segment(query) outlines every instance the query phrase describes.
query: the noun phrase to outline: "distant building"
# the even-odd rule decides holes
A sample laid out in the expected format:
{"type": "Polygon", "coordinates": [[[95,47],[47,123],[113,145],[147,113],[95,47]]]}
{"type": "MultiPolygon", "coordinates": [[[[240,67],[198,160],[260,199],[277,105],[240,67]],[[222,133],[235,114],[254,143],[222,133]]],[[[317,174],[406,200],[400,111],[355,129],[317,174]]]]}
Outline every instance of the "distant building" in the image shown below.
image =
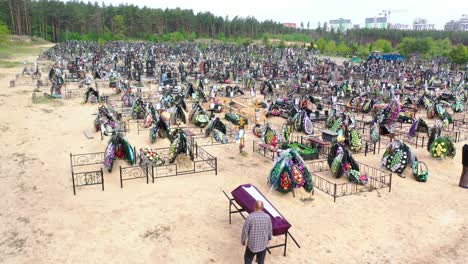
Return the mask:
{"type": "Polygon", "coordinates": [[[283,23],[283,26],[290,28],[297,28],[297,24],[295,23],[283,23]]]}
{"type": "Polygon", "coordinates": [[[353,27],[353,29],[360,29],[360,25],[358,24],[354,24],[353,27]]]}
{"type": "Polygon", "coordinates": [[[365,21],[365,28],[368,29],[387,29],[388,25],[388,22],[387,17],[373,17],[371,18],[366,18],[365,21]]]}
{"type": "Polygon", "coordinates": [[[444,30],[449,31],[468,31],[468,15],[463,15],[462,18],[456,21],[453,20],[446,23],[444,29],[444,30]]]}
{"type": "Polygon", "coordinates": [[[433,30],[435,29],[434,24],[429,24],[427,20],[427,19],[420,18],[416,18],[413,23],[413,30],[420,31],[433,30]]]}
{"type": "Polygon", "coordinates": [[[392,24],[394,23],[390,24],[390,29],[399,30],[408,30],[410,29],[410,25],[407,25],[398,23],[392,24]]]}
{"type": "Polygon", "coordinates": [[[350,19],[346,19],[341,18],[334,20],[330,20],[328,25],[331,31],[332,30],[344,32],[352,28],[352,24],[350,19]]]}

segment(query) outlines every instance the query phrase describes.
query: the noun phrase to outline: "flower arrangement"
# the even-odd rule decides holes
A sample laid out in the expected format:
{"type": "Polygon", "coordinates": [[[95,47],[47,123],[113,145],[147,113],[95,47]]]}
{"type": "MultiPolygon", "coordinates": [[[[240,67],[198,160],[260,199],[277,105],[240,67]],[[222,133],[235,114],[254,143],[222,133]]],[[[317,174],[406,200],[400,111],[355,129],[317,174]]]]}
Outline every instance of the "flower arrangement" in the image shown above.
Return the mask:
{"type": "Polygon", "coordinates": [[[366,174],[364,173],[360,173],[360,172],[356,170],[350,169],[347,173],[348,178],[349,180],[357,183],[358,184],[367,184],[368,182],[368,178],[366,174]]]}
{"type": "Polygon", "coordinates": [[[345,137],[341,134],[339,136],[338,134],[337,141],[341,143],[345,141],[345,137]]]}
{"type": "Polygon", "coordinates": [[[370,134],[370,138],[373,143],[377,143],[380,139],[380,128],[377,122],[374,122],[372,126],[371,125],[370,134]]]}
{"type": "Polygon", "coordinates": [[[435,139],[433,143],[431,144],[430,149],[431,156],[435,158],[447,158],[447,157],[451,158],[455,157],[456,153],[456,150],[454,145],[451,139],[447,137],[440,137],[436,139],[435,139]]]}
{"type": "Polygon", "coordinates": [[[281,181],[280,179],[281,188],[279,190],[282,192],[289,192],[292,188],[290,187],[292,187],[290,178],[287,172],[283,172],[281,175],[281,181]]]}
{"type": "Polygon", "coordinates": [[[401,174],[405,170],[408,165],[413,163],[416,158],[410,147],[404,143],[398,140],[396,140],[390,143],[385,152],[382,159],[382,165],[391,171],[395,173],[401,174]]]}
{"type": "Polygon", "coordinates": [[[352,129],[349,134],[350,134],[350,140],[349,144],[352,151],[357,152],[358,152],[361,150],[362,146],[362,142],[360,133],[357,130],[353,129],[352,129]]]}
{"type": "Polygon", "coordinates": [[[417,181],[422,182],[426,182],[428,178],[429,174],[427,166],[424,162],[419,161],[415,161],[413,164],[412,168],[413,170],[413,174],[416,178],[417,181]]]}
{"type": "Polygon", "coordinates": [[[283,154],[280,159],[276,162],[271,171],[268,180],[268,182],[271,188],[283,193],[289,192],[296,188],[304,188],[307,192],[311,192],[313,188],[312,178],[310,173],[304,164],[303,160],[295,149],[287,149],[283,154]]]}
{"type": "Polygon", "coordinates": [[[279,116],[281,113],[278,109],[271,109],[273,110],[269,111],[269,115],[275,116],[279,116]]]}
{"type": "Polygon", "coordinates": [[[303,176],[303,165],[301,164],[297,164],[299,165],[292,165],[291,168],[291,172],[294,180],[295,186],[295,188],[300,188],[304,186],[305,182],[305,180],[303,176]]]}
{"type": "Polygon", "coordinates": [[[258,124],[256,124],[253,128],[253,133],[257,138],[261,138],[261,137],[263,133],[264,127],[262,125],[258,124]]]}
{"type": "Polygon", "coordinates": [[[118,158],[127,160],[131,165],[135,164],[135,155],[134,150],[126,138],[120,132],[113,134],[109,141],[105,151],[105,155],[104,164],[105,168],[111,173],[113,165],[115,159],[118,158]]]}
{"type": "Polygon", "coordinates": [[[153,162],[161,159],[161,155],[157,153],[154,149],[146,148],[141,148],[140,151],[142,156],[143,154],[149,161],[153,162]]]}
{"type": "Polygon", "coordinates": [[[264,131],[264,142],[269,145],[273,147],[276,147],[278,140],[277,134],[276,131],[271,128],[267,125],[264,131]]]}
{"type": "Polygon", "coordinates": [[[282,131],[284,139],[289,142],[291,138],[292,128],[292,126],[287,124],[286,124],[282,126],[282,131]]]}
{"type": "Polygon", "coordinates": [[[333,124],[330,129],[332,131],[337,132],[340,127],[341,127],[343,120],[340,118],[336,119],[333,123],[333,124]]]}
{"type": "Polygon", "coordinates": [[[335,178],[339,178],[343,175],[347,176],[348,180],[355,183],[360,184],[367,184],[368,180],[366,175],[360,173],[359,165],[357,163],[354,159],[349,151],[339,144],[334,144],[331,149],[327,161],[329,166],[332,173],[335,178]]]}

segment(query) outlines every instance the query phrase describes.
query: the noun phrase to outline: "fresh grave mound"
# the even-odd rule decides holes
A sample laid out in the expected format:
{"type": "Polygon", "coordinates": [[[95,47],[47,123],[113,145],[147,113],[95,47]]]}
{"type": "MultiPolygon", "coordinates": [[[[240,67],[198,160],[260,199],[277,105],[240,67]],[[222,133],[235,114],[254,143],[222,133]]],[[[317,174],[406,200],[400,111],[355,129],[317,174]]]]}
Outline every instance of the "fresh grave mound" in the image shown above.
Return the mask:
{"type": "Polygon", "coordinates": [[[156,149],[148,148],[141,148],[140,151],[140,165],[146,165],[159,166],[164,164],[165,162],[164,157],[163,157],[158,153],[156,149]]]}
{"type": "Polygon", "coordinates": [[[426,182],[429,175],[427,165],[423,162],[418,160],[413,151],[408,145],[404,143],[399,140],[396,140],[389,144],[383,156],[382,161],[382,165],[386,167],[389,170],[401,176],[401,175],[409,165],[411,165],[412,171],[417,181],[422,182],[426,182]]]}
{"type": "Polygon", "coordinates": [[[177,128],[170,134],[171,144],[169,150],[169,163],[173,164],[179,154],[185,154],[190,157],[191,160],[195,159],[194,158],[192,147],[188,136],[187,135],[182,129],[178,128],[177,128]]]}
{"type": "Polygon", "coordinates": [[[312,178],[311,174],[304,163],[304,161],[297,151],[293,149],[289,149],[284,151],[280,158],[274,165],[271,171],[268,179],[268,183],[271,188],[283,193],[287,193],[292,191],[296,188],[304,188],[307,192],[311,192],[313,189],[313,185],[312,178]]]}
{"type": "Polygon", "coordinates": [[[358,152],[362,150],[362,137],[360,131],[356,127],[357,123],[355,118],[353,114],[349,113],[344,113],[340,114],[334,113],[327,119],[327,128],[334,132],[338,133],[337,139],[342,142],[347,146],[354,152],[358,152]]]}
{"type": "Polygon", "coordinates": [[[232,123],[232,124],[237,125],[248,125],[248,119],[243,116],[239,114],[235,114],[227,113],[225,115],[225,119],[232,123]],[[241,121],[242,119],[242,124],[241,124],[240,120],[241,121]]]}
{"type": "Polygon", "coordinates": [[[208,137],[212,132],[213,134],[213,138],[219,143],[223,144],[227,144],[229,140],[227,136],[226,135],[227,130],[225,124],[221,121],[219,117],[214,117],[210,122],[205,130],[205,136],[208,137]]]}
{"type": "Polygon", "coordinates": [[[105,135],[111,135],[116,128],[118,127],[118,123],[110,112],[108,108],[106,106],[102,106],[98,108],[98,113],[95,120],[94,119],[94,124],[96,132],[101,131],[105,135]]]}
{"type": "Polygon", "coordinates": [[[269,124],[267,124],[264,131],[263,132],[263,140],[265,143],[266,144],[273,147],[274,148],[276,148],[278,141],[278,135],[276,131],[269,126],[269,124]]]}
{"type": "Polygon", "coordinates": [[[196,103],[193,106],[191,111],[189,115],[189,121],[193,124],[198,127],[203,127],[207,126],[210,120],[209,115],[203,108],[200,104],[196,103]]]}
{"type": "Polygon", "coordinates": [[[152,120],[153,127],[150,129],[149,133],[150,141],[151,143],[155,143],[157,139],[157,137],[164,138],[169,136],[169,127],[167,123],[163,120],[162,115],[157,114],[156,119],[152,120]]]}
{"type": "Polygon", "coordinates": [[[330,150],[327,161],[332,173],[335,178],[339,178],[345,175],[348,179],[348,180],[357,184],[368,184],[368,176],[364,173],[360,173],[360,168],[358,164],[354,159],[349,151],[344,146],[339,143],[335,143],[330,150]]]}
{"type": "Polygon", "coordinates": [[[292,142],[294,143],[284,144],[283,143],[283,148],[288,149],[293,149],[299,153],[301,157],[305,160],[309,160],[318,159],[319,155],[318,151],[315,149],[308,147],[297,142],[292,142]]]}
{"type": "Polygon", "coordinates": [[[118,132],[113,134],[109,141],[105,151],[105,155],[104,164],[105,168],[110,172],[112,171],[113,163],[116,158],[123,159],[127,160],[131,165],[135,164],[135,154],[133,149],[128,140],[124,137],[122,133],[118,132]]]}

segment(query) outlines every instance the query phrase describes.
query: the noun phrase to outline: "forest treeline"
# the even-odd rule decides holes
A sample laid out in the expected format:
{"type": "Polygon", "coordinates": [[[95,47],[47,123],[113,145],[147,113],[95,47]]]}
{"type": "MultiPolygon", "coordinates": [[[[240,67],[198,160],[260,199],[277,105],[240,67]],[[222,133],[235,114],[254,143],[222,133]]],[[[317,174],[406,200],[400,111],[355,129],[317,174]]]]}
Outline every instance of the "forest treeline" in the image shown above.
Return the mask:
{"type": "Polygon", "coordinates": [[[399,51],[406,54],[417,53],[429,56],[440,56],[446,54],[460,44],[468,45],[468,32],[383,30],[379,29],[353,29],[346,32],[326,31],[319,24],[314,27],[307,23],[300,23],[300,29],[289,28],[278,22],[272,20],[260,21],[253,17],[225,17],[217,16],[209,12],[202,12],[196,13],[192,10],[179,8],[173,9],[142,8],[135,5],[107,5],[96,2],[45,0],[2,0],[0,4],[0,21],[6,24],[11,34],[35,36],[54,42],[59,42],[69,40],[79,40],[98,41],[102,43],[114,40],[146,40],[154,42],[171,41],[193,41],[197,39],[217,39],[223,41],[235,42],[240,44],[250,43],[254,40],[263,39],[265,44],[270,39],[277,39],[286,42],[299,42],[311,44],[323,53],[356,54],[363,57],[385,41],[385,51],[399,51]]]}
{"type": "Polygon", "coordinates": [[[301,33],[305,39],[309,38],[314,39],[322,38],[355,43],[359,45],[372,43],[378,39],[387,39],[395,46],[405,37],[443,39],[447,38],[454,44],[468,45],[468,32],[426,31],[411,31],[366,29],[348,30],[345,35],[341,32],[325,31],[321,29],[320,24],[314,27],[308,24],[301,23],[302,28],[295,29],[284,27],[281,23],[271,20],[259,21],[253,17],[225,17],[217,16],[209,12],[194,13],[193,10],[176,8],[170,9],[141,8],[135,5],[121,5],[117,6],[77,1],[39,0],[2,0],[0,4],[0,19],[7,24],[12,34],[37,36],[55,42],[63,41],[76,34],[96,40],[100,37],[147,39],[162,36],[175,32],[182,32],[197,38],[215,38],[221,34],[228,38],[233,36],[245,38],[260,39],[265,33],[272,34],[284,34],[301,33]]]}

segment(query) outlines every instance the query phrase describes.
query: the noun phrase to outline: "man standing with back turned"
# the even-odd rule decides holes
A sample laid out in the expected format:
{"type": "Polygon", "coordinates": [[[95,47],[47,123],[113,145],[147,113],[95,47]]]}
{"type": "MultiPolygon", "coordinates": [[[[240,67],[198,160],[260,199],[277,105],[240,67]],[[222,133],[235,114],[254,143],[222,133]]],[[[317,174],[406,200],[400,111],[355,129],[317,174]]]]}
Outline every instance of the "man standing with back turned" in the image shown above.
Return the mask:
{"type": "Polygon", "coordinates": [[[263,201],[256,201],[254,211],[247,218],[245,222],[243,227],[241,241],[242,245],[246,245],[246,239],[247,241],[247,245],[246,250],[244,256],[244,264],[251,264],[253,260],[255,255],[257,255],[258,264],[264,264],[264,263],[268,242],[272,237],[272,224],[269,215],[263,212],[263,201]]]}

